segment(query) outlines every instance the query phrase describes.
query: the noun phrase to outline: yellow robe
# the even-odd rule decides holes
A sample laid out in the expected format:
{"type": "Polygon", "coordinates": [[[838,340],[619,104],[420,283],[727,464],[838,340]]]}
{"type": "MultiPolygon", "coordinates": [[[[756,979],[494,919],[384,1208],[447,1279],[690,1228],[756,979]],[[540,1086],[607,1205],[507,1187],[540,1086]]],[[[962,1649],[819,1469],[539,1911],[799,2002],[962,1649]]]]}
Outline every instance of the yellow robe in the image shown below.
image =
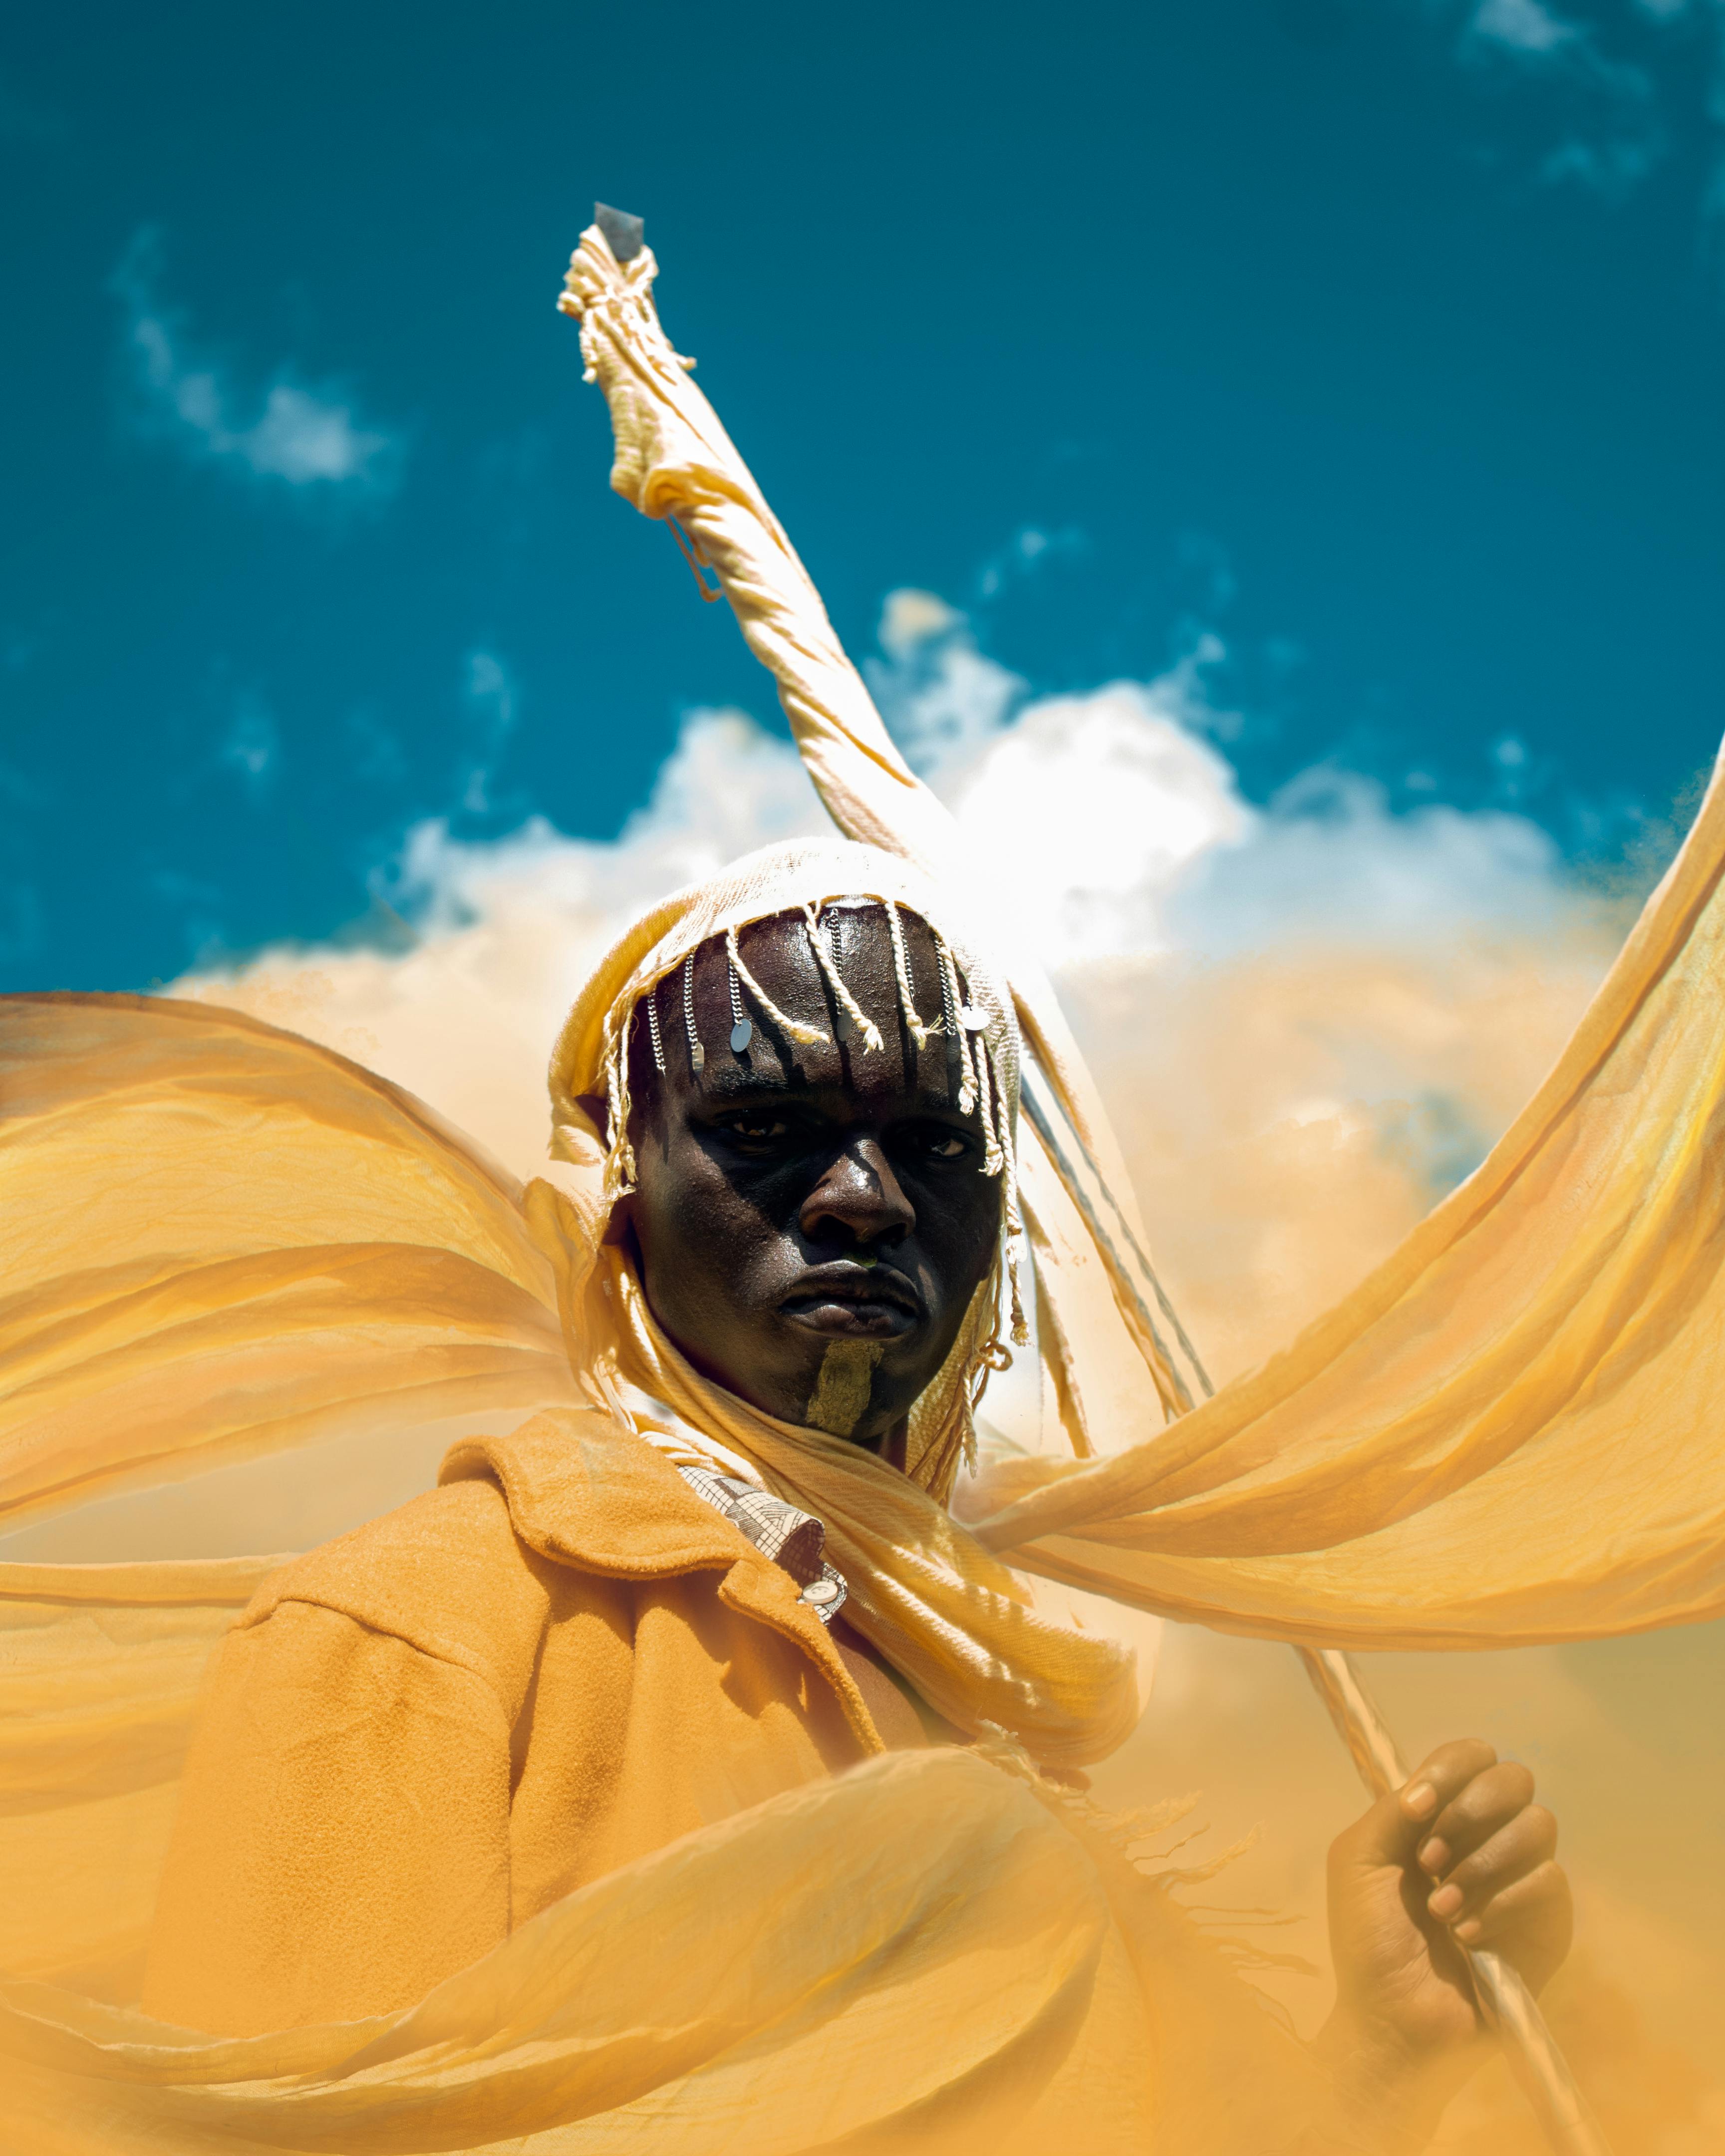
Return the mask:
{"type": "Polygon", "coordinates": [[[883,1744],[850,1672],[794,1584],[649,1448],[599,1416],[567,1411],[540,1416],[510,1439],[458,1448],[437,1490],[289,1565],[259,1591],[225,1643],[189,1758],[142,1989],[143,2009],[167,2021],[235,2035],[405,2008],[564,1895],[699,1828],[881,1751],[883,1744]]]}

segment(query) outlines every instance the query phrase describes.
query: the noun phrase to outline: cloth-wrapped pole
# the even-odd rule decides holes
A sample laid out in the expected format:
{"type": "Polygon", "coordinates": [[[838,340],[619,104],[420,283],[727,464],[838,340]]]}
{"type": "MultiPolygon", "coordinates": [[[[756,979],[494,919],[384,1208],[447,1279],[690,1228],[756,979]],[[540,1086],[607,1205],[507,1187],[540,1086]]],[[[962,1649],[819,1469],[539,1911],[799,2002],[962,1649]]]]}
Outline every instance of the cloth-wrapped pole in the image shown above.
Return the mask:
{"type": "MultiPolygon", "coordinates": [[[[713,410],[661,329],[651,294],[657,262],[647,246],[619,265],[598,224],[587,231],[572,259],[560,306],[579,319],[588,374],[608,396],[616,445],[611,485],[646,516],[670,520],[719,580],[751,649],[773,675],[800,754],[833,820],[845,836],[904,857],[937,882],[973,894],[988,888],[988,865],[972,859],[952,815],[904,761],[834,632],[813,583],[713,410]]],[[[1026,952],[1012,953],[1009,971],[1020,1030],[1075,1133],[1124,1208],[1137,1246],[1148,1247],[1122,1161],[1099,1099],[1049,982],[1026,952]]],[[[1127,1335],[1165,1414],[1191,1405],[1192,1391],[1145,1315],[1141,1292],[1114,1255],[1078,1225],[1076,1244],[1100,1262],[1127,1335]]],[[[1073,1225],[1038,1141],[1028,1147],[1025,1200],[1030,1231],[1044,1273],[1072,1260],[1073,1225]]],[[[1057,1322],[1050,1330],[1055,1387],[1076,1450],[1095,1450],[1076,1373],[1061,1355],[1065,1334],[1057,1322]]]]}

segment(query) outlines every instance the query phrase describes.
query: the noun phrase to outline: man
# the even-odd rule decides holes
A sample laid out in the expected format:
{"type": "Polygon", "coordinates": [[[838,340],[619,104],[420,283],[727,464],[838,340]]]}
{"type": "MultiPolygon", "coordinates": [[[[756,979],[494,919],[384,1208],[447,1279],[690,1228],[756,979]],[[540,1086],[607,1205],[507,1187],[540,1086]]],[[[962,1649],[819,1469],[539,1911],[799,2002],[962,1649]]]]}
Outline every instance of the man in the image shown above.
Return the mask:
{"type": "MultiPolygon", "coordinates": [[[[1049,1622],[1019,1581],[952,1523],[944,1505],[1012,1302],[1016,1048],[1007,997],[898,864],[858,848],[780,850],[667,906],[633,931],[572,1016],[552,1073],[561,1152],[606,1194],[567,1229],[565,1327],[596,1401],[452,1453],[438,1491],[286,1568],[262,1590],[226,1646],[187,1774],[145,1985],[144,2007],[162,2020],[237,2035],[407,2006],[572,1892],[704,1828],[889,1751],[978,1740],[1068,1786],[1132,1726],[1131,1667],[1113,1644],[1049,1622]]],[[[1569,1896],[1527,1772],[1471,1742],[1445,1746],[1340,1839],[1332,1858],[1331,1920],[1339,2003],[1319,2043],[1334,2133],[1420,2134],[1475,2052],[1476,2020],[1454,1942],[1489,1941],[1539,1984],[1568,1947],[1569,1896]]]]}

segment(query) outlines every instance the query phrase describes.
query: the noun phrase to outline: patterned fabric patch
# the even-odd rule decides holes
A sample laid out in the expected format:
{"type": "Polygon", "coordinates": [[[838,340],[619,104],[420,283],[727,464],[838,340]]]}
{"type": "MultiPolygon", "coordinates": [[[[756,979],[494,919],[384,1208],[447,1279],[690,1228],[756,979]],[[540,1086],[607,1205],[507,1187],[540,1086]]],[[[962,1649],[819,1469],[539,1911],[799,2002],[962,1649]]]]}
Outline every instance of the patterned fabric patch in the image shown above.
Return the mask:
{"type": "Polygon", "coordinates": [[[842,1574],[824,1559],[825,1527],[819,1519],[750,1483],[702,1467],[677,1462],[677,1471],[695,1492],[732,1522],[761,1553],[786,1571],[802,1589],[800,1598],[824,1624],[829,1623],[848,1598],[848,1586],[842,1574]]]}

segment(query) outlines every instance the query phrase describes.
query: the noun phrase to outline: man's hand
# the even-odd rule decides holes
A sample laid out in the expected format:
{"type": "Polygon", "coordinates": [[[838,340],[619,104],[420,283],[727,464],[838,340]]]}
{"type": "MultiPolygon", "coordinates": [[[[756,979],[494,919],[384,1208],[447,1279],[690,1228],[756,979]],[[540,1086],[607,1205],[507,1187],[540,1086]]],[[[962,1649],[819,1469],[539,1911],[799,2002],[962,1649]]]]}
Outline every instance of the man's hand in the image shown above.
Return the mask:
{"type": "Polygon", "coordinates": [[[1533,1776],[1476,1738],[1442,1745],[1425,1761],[1403,1789],[1383,1797],[1331,1847],[1328,1872],[1329,1923],[1337,1987],[1337,2010],[1317,2043],[1356,2117],[1374,2108],[1431,2116],[1475,2061],[1471,2049],[1480,2025],[1461,1947],[1489,1946],[1512,1964],[1537,1993],[1567,1954],[1574,1924],[1568,1879],[1555,1861],[1556,1820],[1533,1800],[1533,1776]]]}

